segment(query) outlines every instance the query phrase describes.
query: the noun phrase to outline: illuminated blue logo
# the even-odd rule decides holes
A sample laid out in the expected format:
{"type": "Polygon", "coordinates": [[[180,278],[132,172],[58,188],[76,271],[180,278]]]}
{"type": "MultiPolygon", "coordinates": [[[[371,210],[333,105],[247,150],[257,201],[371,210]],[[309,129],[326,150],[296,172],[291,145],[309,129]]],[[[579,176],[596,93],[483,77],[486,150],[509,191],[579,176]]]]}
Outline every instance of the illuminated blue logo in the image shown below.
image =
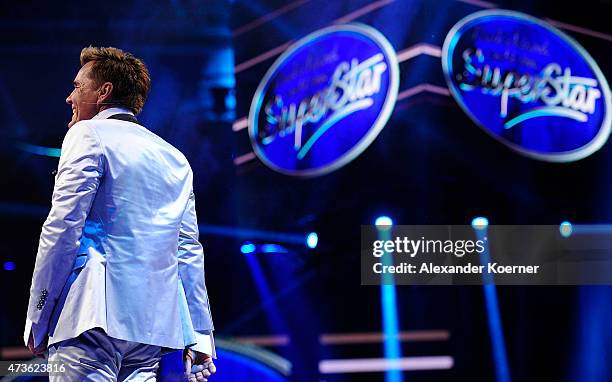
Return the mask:
{"type": "Polygon", "coordinates": [[[444,44],[442,56],[443,67],[450,90],[456,100],[470,117],[487,132],[513,149],[533,158],[557,162],[564,162],[582,159],[596,151],[607,141],[611,126],[611,105],[610,90],[605,78],[593,59],[577,42],[552,26],[538,19],[518,12],[492,10],[475,13],[461,20],[449,33],[444,44]]]}
{"type": "Polygon", "coordinates": [[[394,50],[382,34],[370,27],[358,24],[349,24],[324,28],[303,38],[290,47],[269,69],[256,91],[249,113],[249,135],[256,154],[268,166],[275,170],[289,175],[312,176],[328,173],[348,163],[368,147],[385,125],[391,113],[397,97],[398,87],[398,63],[394,50]]]}

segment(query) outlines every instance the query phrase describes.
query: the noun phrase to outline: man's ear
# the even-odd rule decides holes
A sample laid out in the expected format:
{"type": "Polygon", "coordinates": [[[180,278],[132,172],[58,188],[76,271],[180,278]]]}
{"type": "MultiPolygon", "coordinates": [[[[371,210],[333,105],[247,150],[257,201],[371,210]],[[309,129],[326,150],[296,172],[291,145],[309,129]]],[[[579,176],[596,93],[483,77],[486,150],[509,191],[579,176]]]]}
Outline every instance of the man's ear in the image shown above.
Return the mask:
{"type": "Polygon", "coordinates": [[[98,103],[106,103],[110,102],[112,94],[113,88],[113,84],[110,82],[105,82],[101,87],[99,96],[98,97],[98,103]]]}

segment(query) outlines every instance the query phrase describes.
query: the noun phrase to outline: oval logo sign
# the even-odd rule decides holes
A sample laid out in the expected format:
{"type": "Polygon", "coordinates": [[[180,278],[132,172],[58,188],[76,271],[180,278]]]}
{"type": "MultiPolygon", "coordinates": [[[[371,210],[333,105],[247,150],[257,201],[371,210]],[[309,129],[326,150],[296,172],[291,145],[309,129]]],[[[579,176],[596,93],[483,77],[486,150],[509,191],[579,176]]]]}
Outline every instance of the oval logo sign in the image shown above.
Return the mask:
{"type": "Polygon", "coordinates": [[[249,134],[255,153],[269,167],[284,174],[300,176],[312,176],[325,174],[345,165],[365,150],[383,128],[391,113],[397,97],[399,72],[397,59],[394,50],[381,33],[368,26],[357,24],[348,24],[325,28],[308,35],[291,46],[270,68],[257,88],[250,110],[248,120],[249,134]]]}
{"type": "Polygon", "coordinates": [[[464,110],[477,124],[494,137],[515,150],[533,158],[556,162],[564,162],[582,159],[596,151],[607,141],[611,126],[611,106],[610,89],[603,74],[589,54],[577,42],[554,27],[538,19],[518,12],[493,10],[478,12],[463,19],[453,27],[446,38],[442,53],[443,68],[451,93],[464,110]]]}

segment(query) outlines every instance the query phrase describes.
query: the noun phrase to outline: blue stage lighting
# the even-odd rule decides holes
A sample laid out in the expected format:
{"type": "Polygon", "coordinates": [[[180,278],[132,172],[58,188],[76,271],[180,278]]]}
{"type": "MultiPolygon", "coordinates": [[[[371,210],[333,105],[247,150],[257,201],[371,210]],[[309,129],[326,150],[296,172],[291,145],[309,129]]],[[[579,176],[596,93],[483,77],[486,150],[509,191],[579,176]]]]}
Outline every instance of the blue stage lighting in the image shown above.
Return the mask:
{"type": "Polygon", "coordinates": [[[277,244],[262,244],[258,246],[258,253],[289,253],[289,251],[284,246],[277,244]]]}
{"type": "MultiPolygon", "coordinates": [[[[386,359],[397,359],[401,358],[401,345],[399,339],[399,322],[396,293],[394,274],[386,273],[381,275],[381,303],[382,311],[383,331],[385,335],[384,344],[384,354],[386,359]]],[[[376,219],[375,223],[378,231],[378,238],[381,240],[391,240],[391,229],[393,222],[391,218],[387,216],[381,216],[376,219]]],[[[385,382],[403,382],[403,375],[400,369],[389,369],[385,371],[385,382]]],[[[392,265],[391,257],[387,256],[383,256],[382,261],[383,265],[392,265]]]]}
{"type": "Polygon", "coordinates": [[[21,150],[37,155],[52,157],[57,157],[59,158],[61,154],[61,150],[57,148],[46,147],[28,144],[26,143],[18,143],[17,147],[18,146],[21,150]]]}
{"type": "Polygon", "coordinates": [[[375,225],[380,228],[380,227],[385,226],[392,226],[393,224],[393,222],[391,218],[387,216],[379,216],[375,221],[375,225]]]}
{"type": "MultiPolygon", "coordinates": [[[[497,382],[511,382],[509,365],[507,357],[504,335],[496,288],[492,274],[488,273],[483,273],[483,284],[489,331],[493,354],[494,363],[497,382]]],[[[475,231],[476,237],[480,240],[485,239],[487,234],[488,219],[484,217],[477,217],[472,220],[472,226],[475,231]]],[[[480,261],[483,266],[491,262],[488,242],[485,242],[485,251],[480,255],[480,261]]]]}
{"type": "Polygon", "coordinates": [[[254,244],[250,242],[246,242],[242,244],[241,248],[241,252],[244,254],[249,254],[255,252],[256,248],[255,244],[254,244]]]}
{"type": "Polygon", "coordinates": [[[3,266],[4,270],[8,271],[12,271],[12,270],[16,269],[16,265],[15,263],[11,261],[6,261],[8,262],[4,262],[3,266]]]}
{"type": "Polygon", "coordinates": [[[560,232],[563,237],[566,238],[570,236],[572,234],[573,230],[572,224],[568,221],[565,221],[560,224],[560,232]]]}
{"type": "Polygon", "coordinates": [[[488,284],[483,285],[485,297],[485,302],[489,327],[489,331],[493,349],[493,358],[495,363],[496,381],[499,382],[511,382],[509,365],[507,357],[505,341],[503,332],[503,328],[495,284],[488,284]]]}
{"type": "MultiPolygon", "coordinates": [[[[385,335],[384,344],[384,352],[385,358],[394,360],[401,358],[401,346],[399,338],[399,321],[397,304],[396,289],[395,284],[388,284],[386,285],[381,285],[381,299],[383,322],[383,331],[385,335]]],[[[404,379],[401,371],[396,369],[390,369],[385,371],[385,382],[403,382],[404,379]]]]}
{"type": "Polygon", "coordinates": [[[317,246],[318,242],[318,236],[316,232],[312,232],[308,234],[306,240],[307,246],[312,249],[313,249],[317,246]]]}
{"type": "Polygon", "coordinates": [[[474,229],[486,229],[489,223],[487,218],[485,217],[475,217],[472,221],[472,223],[471,224],[474,229]]]}

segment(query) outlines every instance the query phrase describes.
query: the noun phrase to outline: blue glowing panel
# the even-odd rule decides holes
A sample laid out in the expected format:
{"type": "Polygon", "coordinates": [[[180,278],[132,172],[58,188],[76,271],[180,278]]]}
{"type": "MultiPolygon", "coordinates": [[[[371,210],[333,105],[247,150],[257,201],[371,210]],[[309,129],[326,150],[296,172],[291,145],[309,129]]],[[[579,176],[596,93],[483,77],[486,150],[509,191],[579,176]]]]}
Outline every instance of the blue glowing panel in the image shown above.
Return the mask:
{"type": "Polygon", "coordinates": [[[443,67],[451,93],[467,114],[488,133],[513,149],[530,157],[542,160],[561,162],[579,160],[595,152],[607,141],[611,126],[611,105],[610,90],[605,78],[595,62],[582,46],[571,38],[552,26],[538,19],[518,12],[494,10],[488,10],[473,14],[461,20],[449,33],[444,44],[442,56],[443,67]]]}
{"type": "Polygon", "coordinates": [[[368,147],[385,125],[391,113],[397,97],[399,69],[395,53],[390,44],[380,32],[368,26],[357,24],[349,24],[324,28],[304,37],[289,48],[269,69],[256,91],[249,113],[249,135],[256,154],[268,167],[285,174],[299,176],[312,176],[325,174],[348,163],[368,147]]]}

